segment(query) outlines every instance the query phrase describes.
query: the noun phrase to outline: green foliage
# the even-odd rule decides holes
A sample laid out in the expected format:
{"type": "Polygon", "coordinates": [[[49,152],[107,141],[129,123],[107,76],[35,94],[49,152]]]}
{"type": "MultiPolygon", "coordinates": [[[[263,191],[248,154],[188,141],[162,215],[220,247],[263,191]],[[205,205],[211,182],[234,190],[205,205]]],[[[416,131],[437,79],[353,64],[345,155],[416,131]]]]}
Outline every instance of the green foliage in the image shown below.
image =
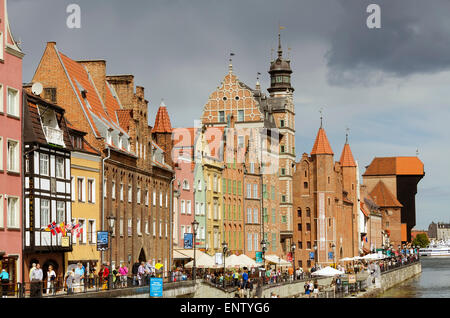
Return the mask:
{"type": "Polygon", "coordinates": [[[413,241],[412,243],[413,245],[417,245],[423,248],[427,247],[430,242],[426,234],[420,233],[421,234],[417,234],[417,235],[413,241]]]}

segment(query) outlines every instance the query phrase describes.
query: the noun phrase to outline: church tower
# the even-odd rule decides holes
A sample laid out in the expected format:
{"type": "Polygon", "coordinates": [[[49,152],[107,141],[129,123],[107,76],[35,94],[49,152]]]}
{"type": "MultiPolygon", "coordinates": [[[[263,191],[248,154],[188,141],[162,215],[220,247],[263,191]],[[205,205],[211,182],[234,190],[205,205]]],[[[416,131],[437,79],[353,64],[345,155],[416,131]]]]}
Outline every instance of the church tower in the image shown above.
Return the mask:
{"type": "Polygon", "coordinates": [[[277,210],[277,218],[281,218],[280,231],[280,236],[279,240],[283,249],[283,254],[290,253],[293,236],[293,178],[296,154],[295,153],[295,114],[293,98],[294,89],[291,85],[291,76],[292,72],[289,60],[284,58],[281,43],[281,37],[279,32],[278,37],[278,56],[275,60],[271,61],[269,73],[271,78],[271,84],[268,90],[270,97],[268,98],[269,108],[272,114],[280,135],[279,150],[279,167],[278,171],[279,183],[279,198],[280,206],[277,210]]]}

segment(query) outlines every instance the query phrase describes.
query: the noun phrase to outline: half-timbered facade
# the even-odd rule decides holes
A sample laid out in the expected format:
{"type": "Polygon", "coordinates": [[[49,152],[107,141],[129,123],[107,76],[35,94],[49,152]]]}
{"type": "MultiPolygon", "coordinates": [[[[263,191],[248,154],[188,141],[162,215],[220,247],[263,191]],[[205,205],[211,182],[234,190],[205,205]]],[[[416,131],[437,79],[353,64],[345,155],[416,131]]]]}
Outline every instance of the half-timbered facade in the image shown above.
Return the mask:
{"type": "MultiPolygon", "coordinates": [[[[25,202],[23,231],[24,239],[24,272],[28,273],[32,263],[39,263],[44,273],[51,264],[60,277],[64,271],[64,253],[72,250],[71,234],[67,233],[68,240],[62,239],[63,233],[59,231],[55,234],[47,230],[48,226],[54,222],[57,226],[62,223],[66,224],[72,220],[71,205],[71,153],[72,147],[64,116],[64,109],[31,94],[25,94],[26,98],[24,110],[24,133],[23,137],[24,145],[25,178],[24,191],[25,202]]],[[[29,281],[29,277],[25,277],[25,281],[29,281]]]]}

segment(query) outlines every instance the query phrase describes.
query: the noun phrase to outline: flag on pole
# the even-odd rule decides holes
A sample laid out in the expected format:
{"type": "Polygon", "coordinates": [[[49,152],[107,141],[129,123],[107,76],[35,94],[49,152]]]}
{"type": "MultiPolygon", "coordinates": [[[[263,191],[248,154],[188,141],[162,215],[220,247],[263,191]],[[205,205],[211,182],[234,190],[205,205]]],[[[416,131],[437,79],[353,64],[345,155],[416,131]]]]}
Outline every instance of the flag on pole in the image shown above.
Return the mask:
{"type": "Polygon", "coordinates": [[[62,234],[62,236],[66,236],[66,231],[65,222],[63,222],[65,221],[61,222],[59,228],[60,226],[60,230],[62,234]]]}
{"type": "Polygon", "coordinates": [[[281,30],[285,29],[285,27],[281,26],[279,26],[280,31],[281,30]]]}
{"type": "Polygon", "coordinates": [[[49,231],[53,234],[51,235],[56,235],[57,229],[56,223],[54,222],[52,222],[52,223],[48,225],[48,227],[44,230],[48,232],[49,231]]]}

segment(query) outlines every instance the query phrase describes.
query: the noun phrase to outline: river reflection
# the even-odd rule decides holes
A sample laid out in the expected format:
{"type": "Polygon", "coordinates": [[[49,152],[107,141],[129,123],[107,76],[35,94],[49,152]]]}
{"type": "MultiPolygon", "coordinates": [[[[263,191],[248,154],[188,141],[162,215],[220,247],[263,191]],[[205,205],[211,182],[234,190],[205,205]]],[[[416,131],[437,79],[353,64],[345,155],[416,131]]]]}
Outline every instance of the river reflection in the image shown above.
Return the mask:
{"type": "Polygon", "coordinates": [[[422,266],[422,273],[419,275],[402,283],[380,295],[381,298],[450,298],[450,258],[421,258],[422,266]]]}

